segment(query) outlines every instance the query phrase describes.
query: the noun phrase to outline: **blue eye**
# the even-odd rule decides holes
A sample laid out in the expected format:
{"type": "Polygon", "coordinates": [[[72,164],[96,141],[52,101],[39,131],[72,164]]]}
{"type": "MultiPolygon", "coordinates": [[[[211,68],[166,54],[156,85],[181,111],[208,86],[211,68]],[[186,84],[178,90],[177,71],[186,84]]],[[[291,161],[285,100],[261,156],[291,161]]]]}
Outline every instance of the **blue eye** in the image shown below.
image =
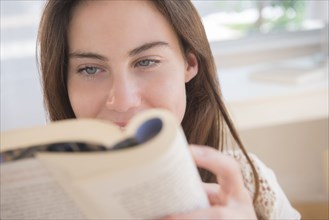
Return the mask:
{"type": "Polygon", "coordinates": [[[87,66],[85,67],[84,67],[78,70],[79,73],[84,73],[88,75],[93,75],[101,71],[101,69],[97,67],[91,66],[87,66]]]}
{"type": "Polygon", "coordinates": [[[143,67],[150,67],[157,64],[158,63],[160,62],[158,60],[150,59],[144,59],[139,61],[135,64],[138,66],[143,67]]]}

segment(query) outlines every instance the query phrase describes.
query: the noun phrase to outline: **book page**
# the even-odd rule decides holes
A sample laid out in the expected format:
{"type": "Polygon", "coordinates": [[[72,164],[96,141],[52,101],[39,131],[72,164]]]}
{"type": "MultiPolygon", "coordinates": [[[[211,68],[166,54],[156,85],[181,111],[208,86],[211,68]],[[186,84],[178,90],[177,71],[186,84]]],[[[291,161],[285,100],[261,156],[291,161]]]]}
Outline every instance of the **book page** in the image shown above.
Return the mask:
{"type": "Polygon", "coordinates": [[[0,151],[1,153],[6,151],[15,150],[32,146],[48,145],[54,143],[79,142],[86,142],[106,146],[111,146],[123,138],[122,133],[117,126],[101,120],[91,119],[69,119],[52,122],[44,126],[37,126],[29,128],[22,128],[9,131],[1,132],[0,144],[1,146],[0,151]]]}
{"type": "Polygon", "coordinates": [[[1,209],[1,219],[83,219],[85,218],[77,208],[73,201],[67,196],[59,185],[51,178],[47,172],[36,159],[25,159],[1,164],[0,174],[1,178],[0,182],[1,188],[0,194],[1,200],[0,205],[1,209]]]}
{"type": "MultiPolygon", "coordinates": [[[[186,212],[209,206],[209,203],[196,167],[190,153],[186,139],[182,129],[172,115],[168,112],[150,111],[133,119],[121,137],[132,137],[142,140],[139,144],[129,148],[112,151],[83,153],[84,152],[64,153],[57,153],[45,152],[39,153],[37,157],[66,192],[74,201],[88,219],[117,219],[121,218],[130,219],[150,219],[159,218],[167,215],[186,212]]],[[[112,135],[108,133],[107,138],[111,139],[112,135]]]]}
{"type": "Polygon", "coordinates": [[[186,151],[187,147],[181,143],[178,142],[159,161],[155,161],[152,165],[135,172],[128,177],[136,181],[126,180],[126,186],[121,185],[121,189],[114,193],[114,196],[120,205],[130,214],[132,218],[155,218],[162,217],[169,214],[183,213],[197,209],[208,207],[208,201],[196,169],[194,166],[193,162],[186,151]],[[140,180],[139,176],[144,176],[144,180],[140,180]]]}
{"type": "Polygon", "coordinates": [[[71,184],[73,194],[72,195],[79,203],[80,207],[90,219],[129,218],[153,219],[176,213],[182,213],[209,206],[207,196],[203,189],[201,181],[187,146],[186,140],[182,138],[182,132],[178,134],[175,140],[165,153],[152,160],[148,161],[148,164],[141,167],[134,167],[128,170],[112,175],[105,173],[89,178],[81,179],[77,179],[71,184]]]}

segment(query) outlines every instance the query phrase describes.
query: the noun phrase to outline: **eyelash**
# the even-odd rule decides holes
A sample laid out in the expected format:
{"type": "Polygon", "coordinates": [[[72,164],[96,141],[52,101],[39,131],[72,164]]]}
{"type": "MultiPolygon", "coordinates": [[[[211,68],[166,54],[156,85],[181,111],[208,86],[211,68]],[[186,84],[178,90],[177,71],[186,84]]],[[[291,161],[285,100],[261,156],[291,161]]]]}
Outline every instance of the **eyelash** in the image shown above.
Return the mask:
{"type": "Polygon", "coordinates": [[[144,59],[137,61],[135,65],[135,67],[147,68],[151,68],[154,67],[160,63],[160,60],[154,59],[144,59]],[[141,65],[141,62],[146,62],[147,60],[148,64],[146,65],[141,65]]]}
{"type": "MultiPolygon", "coordinates": [[[[83,74],[87,76],[92,78],[93,77],[100,72],[104,71],[103,70],[103,69],[96,66],[90,65],[88,65],[81,68],[79,68],[77,72],[80,74],[83,74]],[[87,70],[89,69],[94,69],[97,71],[94,73],[88,73],[87,70]]],[[[160,63],[160,60],[154,59],[144,59],[137,61],[134,66],[135,67],[140,67],[146,69],[146,68],[150,68],[154,67],[160,63]],[[149,62],[145,65],[141,65],[142,62],[149,62]]]]}
{"type": "Polygon", "coordinates": [[[91,66],[85,66],[81,68],[78,69],[78,73],[84,74],[91,77],[96,74],[100,72],[101,71],[102,71],[104,70],[100,68],[95,66],[89,65],[91,66]],[[96,72],[94,73],[88,73],[87,70],[90,69],[92,68],[96,69],[96,72]]]}

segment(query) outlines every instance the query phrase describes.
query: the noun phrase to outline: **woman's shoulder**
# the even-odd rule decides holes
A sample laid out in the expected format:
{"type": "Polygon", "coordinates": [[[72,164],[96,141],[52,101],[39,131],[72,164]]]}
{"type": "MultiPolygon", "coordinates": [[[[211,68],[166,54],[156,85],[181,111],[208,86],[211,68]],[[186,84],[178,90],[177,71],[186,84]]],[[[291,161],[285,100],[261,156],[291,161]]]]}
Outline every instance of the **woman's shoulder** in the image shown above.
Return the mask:
{"type": "MultiPolygon", "coordinates": [[[[291,205],[289,201],[281,188],[273,171],[264,164],[255,154],[249,153],[248,156],[249,156],[257,171],[259,176],[259,195],[256,201],[255,206],[255,210],[259,218],[264,219],[300,219],[300,215],[291,205]]],[[[253,198],[255,191],[255,185],[254,176],[250,165],[247,159],[241,151],[236,150],[234,151],[230,151],[224,152],[227,154],[235,158],[235,159],[240,165],[245,185],[253,198]]]]}

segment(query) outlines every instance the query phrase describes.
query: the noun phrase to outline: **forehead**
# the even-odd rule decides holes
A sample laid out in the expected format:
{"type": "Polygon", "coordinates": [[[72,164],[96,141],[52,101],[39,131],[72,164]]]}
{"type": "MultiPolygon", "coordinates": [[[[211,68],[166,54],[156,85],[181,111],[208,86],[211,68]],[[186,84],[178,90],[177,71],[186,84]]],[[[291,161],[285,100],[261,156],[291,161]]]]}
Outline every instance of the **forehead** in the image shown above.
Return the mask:
{"type": "Polygon", "coordinates": [[[90,1],[84,1],[81,3],[74,9],[71,20],[69,24],[69,33],[68,31],[70,49],[83,45],[87,47],[103,44],[102,45],[111,47],[111,44],[121,45],[127,49],[146,42],[159,41],[159,40],[168,42],[172,46],[178,46],[178,39],[170,24],[165,18],[150,1],[103,1],[94,0],[90,1]]]}

